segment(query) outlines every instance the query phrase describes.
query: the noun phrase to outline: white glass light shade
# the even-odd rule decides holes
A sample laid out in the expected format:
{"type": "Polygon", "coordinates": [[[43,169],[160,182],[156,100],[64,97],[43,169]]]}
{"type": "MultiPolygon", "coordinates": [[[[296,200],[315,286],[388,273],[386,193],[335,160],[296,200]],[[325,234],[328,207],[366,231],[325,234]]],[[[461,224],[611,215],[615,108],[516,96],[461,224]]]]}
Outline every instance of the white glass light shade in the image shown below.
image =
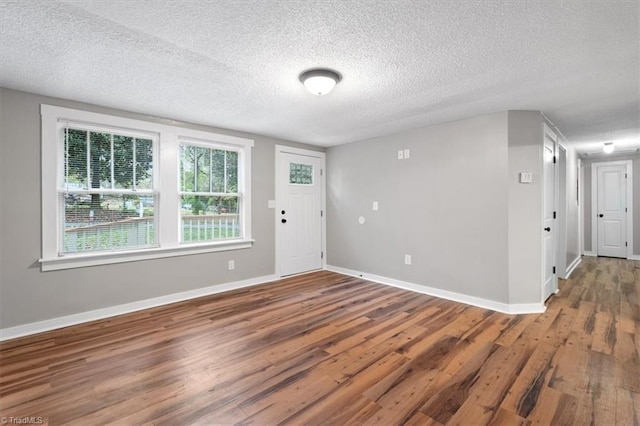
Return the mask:
{"type": "Polygon", "coordinates": [[[603,147],[603,151],[608,154],[613,152],[615,148],[614,144],[612,143],[605,143],[603,147]]]}
{"type": "Polygon", "coordinates": [[[319,96],[325,95],[331,91],[340,80],[340,75],[334,71],[323,69],[315,69],[307,71],[300,75],[300,80],[310,93],[319,96]]]}
{"type": "Polygon", "coordinates": [[[321,76],[313,76],[315,77],[310,77],[305,80],[304,85],[312,94],[320,96],[324,95],[328,93],[334,88],[336,84],[335,80],[329,77],[321,76]]]}

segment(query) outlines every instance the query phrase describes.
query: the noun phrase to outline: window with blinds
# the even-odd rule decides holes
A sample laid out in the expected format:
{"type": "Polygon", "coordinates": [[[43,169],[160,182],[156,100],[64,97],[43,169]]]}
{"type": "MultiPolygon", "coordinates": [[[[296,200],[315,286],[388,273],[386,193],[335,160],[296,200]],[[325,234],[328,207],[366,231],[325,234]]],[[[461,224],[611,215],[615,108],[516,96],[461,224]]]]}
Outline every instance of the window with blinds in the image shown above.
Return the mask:
{"type": "Polygon", "coordinates": [[[63,146],[62,177],[59,181],[58,197],[63,238],[59,239],[61,254],[132,249],[156,246],[156,192],[154,186],[154,153],[155,135],[94,127],[79,123],[63,123],[63,146]]]}
{"type": "Polygon", "coordinates": [[[251,161],[253,141],[249,139],[194,129],[187,126],[175,126],[156,120],[147,121],[43,104],[41,108],[42,219],[42,270],[47,271],[250,248],[253,244],[251,233],[251,161]]]}
{"type": "Polygon", "coordinates": [[[187,141],[181,141],[179,149],[180,172],[180,203],[181,243],[191,243],[233,239],[241,238],[242,234],[240,213],[241,209],[242,195],[239,189],[238,174],[239,152],[222,147],[207,146],[187,141]]]}

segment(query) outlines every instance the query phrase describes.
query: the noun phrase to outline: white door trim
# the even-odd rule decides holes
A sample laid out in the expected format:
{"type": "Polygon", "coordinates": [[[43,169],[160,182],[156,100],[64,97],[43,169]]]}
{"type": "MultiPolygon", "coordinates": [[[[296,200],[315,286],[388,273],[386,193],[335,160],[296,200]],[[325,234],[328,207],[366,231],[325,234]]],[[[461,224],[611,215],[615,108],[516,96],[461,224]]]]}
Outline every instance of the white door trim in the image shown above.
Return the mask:
{"type": "MultiPolygon", "coordinates": [[[[558,137],[554,131],[544,122],[543,129],[543,138],[540,146],[542,154],[541,160],[542,162],[541,177],[541,193],[542,199],[541,208],[542,228],[544,227],[545,211],[545,177],[545,159],[544,155],[545,145],[545,140],[547,137],[553,142],[554,152],[554,157],[557,161],[558,153],[558,137]]],[[[542,263],[541,302],[543,305],[549,296],[545,291],[545,280],[546,276],[545,265],[545,259],[546,257],[544,239],[546,230],[541,229],[542,249],[542,263]]],[[[554,206],[553,210],[557,212],[559,196],[558,191],[559,186],[558,163],[554,161],[554,180],[553,184],[554,192],[554,206]]],[[[557,260],[557,233],[554,229],[552,245],[553,254],[552,257],[554,264],[557,260]]],[[[553,276],[553,288],[557,293],[558,287],[558,269],[556,266],[556,272],[553,276]]],[[[554,222],[554,228],[556,222],[554,222]]]]}
{"type": "MultiPolygon", "coordinates": [[[[275,145],[275,176],[274,180],[275,190],[275,200],[277,205],[282,196],[278,180],[283,165],[281,161],[281,154],[285,153],[301,155],[312,157],[320,159],[322,172],[320,177],[321,189],[321,209],[323,213],[321,220],[321,249],[323,253],[321,268],[326,270],[326,260],[327,258],[326,245],[326,153],[322,152],[298,148],[282,145],[275,145]]],[[[278,231],[278,215],[274,209],[275,250],[275,276],[282,277],[280,265],[281,261],[279,248],[281,244],[280,239],[281,237],[278,231]]]]}
{"type": "Polygon", "coordinates": [[[557,227],[558,231],[556,243],[556,255],[555,263],[557,267],[557,272],[558,278],[566,279],[567,261],[567,249],[568,231],[567,222],[568,200],[567,196],[568,194],[567,188],[568,184],[567,180],[568,172],[568,151],[565,145],[558,141],[557,150],[557,178],[558,182],[556,198],[557,216],[557,227]],[[564,166],[564,174],[561,173],[564,166]],[[564,160],[561,154],[564,153],[564,160]]]}
{"type": "Polygon", "coordinates": [[[597,202],[598,178],[598,168],[601,167],[621,165],[625,165],[627,174],[626,185],[626,193],[627,215],[626,225],[627,231],[626,239],[627,243],[626,257],[629,258],[633,257],[633,169],[631,160],[619,160],[613,161],[592,163],[591,168],[591,208],[592,216],[591,220],[592,226],[591,230],[592,234],[592,251],[597,257],[598,249],[598,240],[597,215],[598,207],[597,202]]]}
{"type": "Polygon", "coordinates": [[[578,158],[577,161],[577,177],[578,181],[577,188],[578,193],[577,196],[578,225],[578,257],[584,254],[584,190],[583,186],[584,178],[584,168],[583,164],[582,159],[578,158]]]}

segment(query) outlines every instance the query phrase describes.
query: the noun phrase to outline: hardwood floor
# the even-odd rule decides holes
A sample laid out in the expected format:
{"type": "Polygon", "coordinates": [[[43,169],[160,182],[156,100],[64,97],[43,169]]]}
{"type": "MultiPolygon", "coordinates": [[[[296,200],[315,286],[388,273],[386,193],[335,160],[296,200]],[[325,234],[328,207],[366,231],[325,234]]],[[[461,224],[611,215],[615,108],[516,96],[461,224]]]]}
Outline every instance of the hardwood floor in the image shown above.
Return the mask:
{"type": "Polygon", "coordinates": [[[559,294],[551,298],[545,314],[512,316],[455,303],[328,272],[318,272],[252,288],[207,297],[1,343],[0,347],[0,416],[42,417],[45,424],[249,424],[396,425],[479,424],[640,425],[640,262],[586,257],[569,281],[561,281],[559,294]]]}

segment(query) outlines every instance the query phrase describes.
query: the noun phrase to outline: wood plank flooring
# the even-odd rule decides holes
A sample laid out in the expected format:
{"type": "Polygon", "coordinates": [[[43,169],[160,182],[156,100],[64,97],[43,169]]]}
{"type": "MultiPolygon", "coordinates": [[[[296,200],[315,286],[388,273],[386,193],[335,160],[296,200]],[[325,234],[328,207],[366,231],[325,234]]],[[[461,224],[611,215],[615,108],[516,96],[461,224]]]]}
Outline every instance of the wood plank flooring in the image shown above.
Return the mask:
{"type": "Polygon", "coordinates": [[[507,315],[405,291],[325,271],[282,280],[278,282],[194,300],[5,342],[0,345],[0,417],[42,417],[45,424],[143,424],[170,425],[174,424],[409,425],[527,425],[640,425],[640,262],[586,257],[569,281],[561,281],[559,294],[549,299],[546,313],[538,315],[507,315]]]}

